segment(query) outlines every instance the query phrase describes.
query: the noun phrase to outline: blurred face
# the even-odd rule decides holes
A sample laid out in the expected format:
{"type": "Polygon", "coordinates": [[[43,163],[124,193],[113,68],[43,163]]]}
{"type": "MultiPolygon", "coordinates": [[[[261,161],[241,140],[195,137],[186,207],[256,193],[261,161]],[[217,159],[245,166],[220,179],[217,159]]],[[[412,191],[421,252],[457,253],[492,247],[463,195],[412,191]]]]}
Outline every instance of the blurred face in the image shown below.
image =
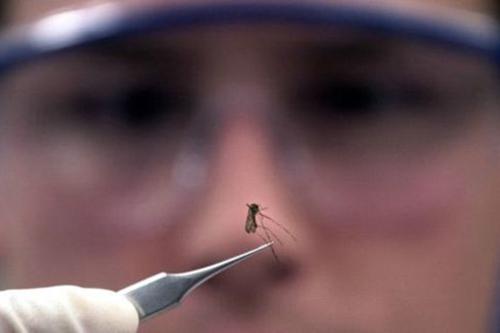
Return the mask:
{"type": "MultiPolygon", "coordinates": [[[[273,25],[250,26],[234,25],[163,32],[83,49],[27,64],[9,73],[1,82],[0,182],[1,208],[0,255],[4,287],[15,288],[62,284],[118,289],[160,271],[175,272],[197,268],[239,253],[258,245],[263,239],[244,233],[247,203],[256,202],[269,209],[264,211],[296,236],[297,242],[271,221],[264,222],[284,244],[274,246],[280,262],[265,252],[213,279],[189,296],[181,307],[141,325],[142,332],[337,332],[341,333],[424,332],[487,332],[491,318],[500,249],[500,180],[497,84],[493,67],[477,57],[454,50],[362,32],[273,25]]],[[[15,1],[13,11],[16,18],[34,17],[35,7],[15,1]]],[[[445,5],[483,10],[490,3],[449,0],[445,5]]],[[[63,0],[43,3],[49,7],[83,4],[63,0]]],[[[393,4],[405,8],[404,0],[393,4]]]]}

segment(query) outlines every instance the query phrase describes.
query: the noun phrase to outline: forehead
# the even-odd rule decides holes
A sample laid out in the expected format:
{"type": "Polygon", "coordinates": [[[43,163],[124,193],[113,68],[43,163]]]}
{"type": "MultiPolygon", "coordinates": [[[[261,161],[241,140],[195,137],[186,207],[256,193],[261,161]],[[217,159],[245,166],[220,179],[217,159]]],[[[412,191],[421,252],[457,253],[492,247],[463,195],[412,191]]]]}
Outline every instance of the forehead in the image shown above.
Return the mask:
{"type": "MultiPolygon", "coordinates": [[[[115,0],[111,1],[99,0],[46,0],[42,1],[22,0],[10,0],[9,16],[12,22],[26,22],[38,18],[56,11],[77,7],[110,2],[119,3],[143,7],[149,6],[153,6],[159,3],[175,5],[178,4],[190,4],[215,2],[212,0],[115,0]]],[[[420,4],[438,4],[453,8],[458,8],[483,12],[488,12],[494,4],[494,0],[419,0],[413,2],[420,4]]],[[[411,6],[412,1],[404,0],[383,0],[384,3],[400,7],[411,6]]],[[[322,0],[327,3],[339,2],[339,0],[322,0]]],[[[356,0],[340,0],[343,2],[353,2],[356,0]]]]}

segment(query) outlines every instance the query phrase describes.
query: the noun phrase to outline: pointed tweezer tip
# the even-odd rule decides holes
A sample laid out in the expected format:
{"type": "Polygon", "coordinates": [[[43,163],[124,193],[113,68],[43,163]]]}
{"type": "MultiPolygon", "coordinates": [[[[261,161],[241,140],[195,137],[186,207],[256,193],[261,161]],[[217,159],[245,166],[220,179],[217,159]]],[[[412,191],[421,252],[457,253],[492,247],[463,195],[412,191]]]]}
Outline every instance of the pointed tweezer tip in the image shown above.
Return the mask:
{"type": "Polygon", "coordinates": [[[148,318],[179,303],[188,293],[207,280],[259,252],[273,245],[272,241],[244,253],[209,266],[183,273],[172,274],[160,273],[146,279],[138,282],[118,292],[124,295],[133,303],[137,310],[141,320],[148,318]]]}
{"type": "Polygon", "coordinates": [[[223,270],[247,258],[252,256],[258,252],[259,252],[273,245],[273,241],[269,242],[264,244],[258,247],[246,252],[228,259],[218,263],[210,266],[210,267],[214,268],[218,266],[219,270],[223,270]]]}
{"type": "Polygon", "coordinates": [[[186,294],[207,280],[214,276],[239,263],[251,257],[261,251],[271,246],[272,246],[273,242],[269,242],[251,250],[241,254],[206,267],[183,273],[181,273],[184,277],[188,277],[192,279],[193,283],[187,291],[186,289],[186,294]]]}
{"type": "Polygon", "coordinates": [[[274,241],[268,241],[270,242],[266,243],[259,247],[260,248],[265,249],[263,248],[269,247],[274,245],[274,241]]]}
{"type": "Polygon", "coordinates": [[[260,251],[272,246],[273,246],[274,242],[272,241],[269,242],[264,244],[247,252],[240,255],[234,257],[228,260],[232,260],[239,261],[243,259],[253,255],[260,251]]]}

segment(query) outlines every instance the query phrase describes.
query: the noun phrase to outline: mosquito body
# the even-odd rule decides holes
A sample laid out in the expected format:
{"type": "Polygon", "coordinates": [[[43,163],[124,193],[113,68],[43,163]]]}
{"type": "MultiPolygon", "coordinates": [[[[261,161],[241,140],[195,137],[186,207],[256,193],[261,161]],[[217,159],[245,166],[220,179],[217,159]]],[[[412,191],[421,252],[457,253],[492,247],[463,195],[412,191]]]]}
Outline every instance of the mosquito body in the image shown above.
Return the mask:
{"type": "Polygon", "coordinates": [[[248,209],[249,207],[245,226],[245,231],[248,233],[255,233],[258,227],[256,219],[257,213],[258,215],[260,211],[260,207],[259,205],[255,203],[250,203],[252,204],[247,204],[248,209]]]}
{"type": "MultiPolygon", "coordinates": [[[[263,208],[259,205],[255,203],[250,203],[252,204],[247,204],[248,210],[245,226],[245,230],[247,234],[255,233],[262,239],[266,242],[272,242],[273,238],[282,246],[282,243],[278,236],[266,225],[265,226],[264,220],[268,220],[272,222],[278,226],[289,235],[292,239],[296,241],[296,239],[286,228],[270,217],[262,213],[263,208]],[[264,236],[258,233],[258,228],[262,229],[264,233],[264,236]],[[260,218],[260,223],[257,222],[257,216],[261,217],[260,218]]],[[[276,260],[279,261],[273,246],[271,246],[272,253],[276,260]]]]}

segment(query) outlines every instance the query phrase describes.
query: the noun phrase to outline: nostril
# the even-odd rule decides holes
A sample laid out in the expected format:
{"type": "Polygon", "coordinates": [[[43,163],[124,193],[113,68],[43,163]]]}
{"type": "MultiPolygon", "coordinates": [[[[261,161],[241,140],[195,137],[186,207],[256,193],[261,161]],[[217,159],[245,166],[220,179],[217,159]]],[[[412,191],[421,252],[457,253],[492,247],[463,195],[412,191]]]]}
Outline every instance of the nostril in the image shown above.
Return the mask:
{"type": "Polygon", "coordinates": [[[243,262],[216,276],[205,283],[211,288],[218,291],[222,290],[226,290],[232,293],[248,294],[253,292],[258,289],[275,287],[276,285],[286,283],[292,280],[298,271],[298,266],[294,261],[288,258],[281,258],[278,262],[271,257],[265,257],[258,258],[253,258],[247,262],[243,262]]]}
{"type": "Polygon", "coordinates": [[[270,266],[269,271],[272,276],[272,280],[278,283],[284,283],[292,280],[296,276],[298,271],[298,267],[296,263],[292,260],[288,258],[280,258],[280,261],[278,262],[269,263],[270,266]]]}
{"type": "Polygon", "coordinates": [[[216,276],[208,281],[207,280],[207,285],[214,289],[224,289],[229,290],[232,292],[245,289],[246,290],[252,289],[252,286],[261,281],[269,280],[272,276],[267,258],[263,259],[257,258],[253,258],[248,261],[242,262],[233,267],[232,267],[216,276]]]}
{"type": "Polygon", "coordinates": [[[296,263],[290,259],[286,259],[281,257],[278,263],[271,255],[267,256],[266,255],[254,258],[230,268],[230,269],[207,281],[204,289],[207,296],[215,298],[220,306],[236,315],[251,318],[259,314],[262,309],[266,306],[276,293],[283,289],[279,287],[288,283],[296,274],[298,270],[296,263]]]}

